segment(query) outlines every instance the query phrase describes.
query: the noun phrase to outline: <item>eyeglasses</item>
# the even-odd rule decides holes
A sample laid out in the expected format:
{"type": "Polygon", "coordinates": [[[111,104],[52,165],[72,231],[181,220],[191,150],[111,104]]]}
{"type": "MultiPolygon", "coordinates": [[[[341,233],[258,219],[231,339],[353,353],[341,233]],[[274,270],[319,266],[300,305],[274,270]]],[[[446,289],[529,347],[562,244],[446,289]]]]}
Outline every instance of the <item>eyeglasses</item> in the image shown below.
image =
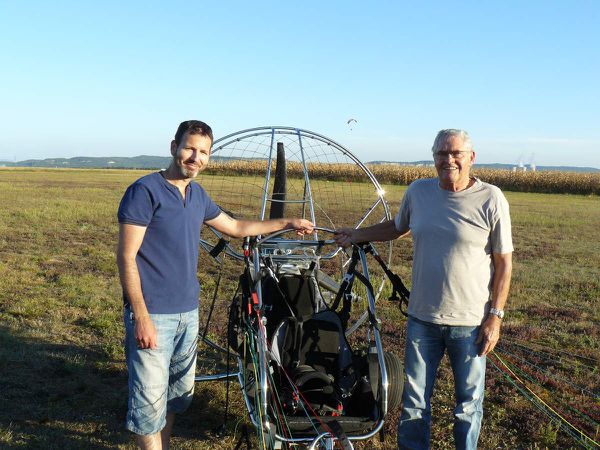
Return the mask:
{"type": "Polygon", "coordinates": [[[461,160],[465,158],[468,153],[471,153],[471,151],[462,151],[459,150],[455,151],[440,151],[434,152],[434,158],[440,160],[446,159],[449,156],[456,160],[461,160]]]}

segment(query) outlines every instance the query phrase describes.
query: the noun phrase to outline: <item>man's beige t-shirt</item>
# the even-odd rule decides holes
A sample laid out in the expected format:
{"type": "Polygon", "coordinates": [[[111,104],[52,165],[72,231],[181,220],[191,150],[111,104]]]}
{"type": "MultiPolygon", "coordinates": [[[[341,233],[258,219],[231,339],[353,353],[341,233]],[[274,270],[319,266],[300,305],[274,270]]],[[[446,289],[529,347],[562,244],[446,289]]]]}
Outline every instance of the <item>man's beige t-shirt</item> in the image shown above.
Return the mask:
{"type": "Polygon", "coordinates": [[[492,282],[494,270],[492,253],[509,253],[513,251],[509,205],[500,189],[477,179],[471,188],[454,193],[440,188],[438,178],[418,180],[412,183],[406,191],[399,211],[395,219],[396,228],[401,232],[410,229],[413,241],[413,255],[412,284],[408,311],[409,315],[424,321],[438,324],[461,326],[479,326],[488,312],[492,291],[492,282]]]}

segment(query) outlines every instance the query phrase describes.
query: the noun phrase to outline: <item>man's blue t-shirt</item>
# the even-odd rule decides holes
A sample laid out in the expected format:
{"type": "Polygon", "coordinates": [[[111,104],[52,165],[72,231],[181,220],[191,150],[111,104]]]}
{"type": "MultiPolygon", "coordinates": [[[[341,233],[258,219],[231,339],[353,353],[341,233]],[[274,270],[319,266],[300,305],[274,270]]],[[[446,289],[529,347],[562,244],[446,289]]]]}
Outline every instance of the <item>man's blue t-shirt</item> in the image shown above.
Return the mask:
{"type": "MultiPolygon", "coordinates": [[[[185,201],[178,188],[167,182],[159,171],[139,179],[128,188],[121,201],[118,212],[119,223],[139,225],[147,227],[143,241],[136,258],[144,299],[149,313],[168,314],[188,312],[197,308],[200,290],[197,274],[199,243],[201,227],[204,221],[213,219],[220,214],[220,209],[197,183],[191,181],[186,189],[185,201]]],[[[129,299],[124,295],[125,304],[129,304],[129,299]]]]}

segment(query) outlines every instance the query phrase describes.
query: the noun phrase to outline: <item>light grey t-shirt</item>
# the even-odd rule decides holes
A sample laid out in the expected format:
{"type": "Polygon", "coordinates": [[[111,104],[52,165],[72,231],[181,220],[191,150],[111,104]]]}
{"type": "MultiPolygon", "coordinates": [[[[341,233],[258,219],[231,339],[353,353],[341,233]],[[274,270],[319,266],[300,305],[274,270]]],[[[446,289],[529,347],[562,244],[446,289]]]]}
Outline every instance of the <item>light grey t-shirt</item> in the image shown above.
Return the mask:
{"type": "Polygon", "coordinates": [[[438,324],[468,326],[479,326],[487,313],[492,292],[492,279],[494,270],[492,253],[509,253],[513,250],[508,202],[499,188],[476,179],[474,185],[463,191],[453,192],[442,189],[437,178],[417,180],[410,185],[405,194],[399,211],[395,219],[396,228],[401,232],[410,229],[413,241],[412,285],[408,310],[408,314],[421,320],[438,324]]]}

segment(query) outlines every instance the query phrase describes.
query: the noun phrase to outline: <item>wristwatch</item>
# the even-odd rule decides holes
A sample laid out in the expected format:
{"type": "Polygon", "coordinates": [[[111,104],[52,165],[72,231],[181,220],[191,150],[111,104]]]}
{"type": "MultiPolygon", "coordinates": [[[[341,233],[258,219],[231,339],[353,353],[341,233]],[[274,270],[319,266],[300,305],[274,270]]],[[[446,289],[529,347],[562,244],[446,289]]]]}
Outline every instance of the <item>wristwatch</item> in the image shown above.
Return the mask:
{"type": "Polygon", "coordinates": [[[504,311],[491,307],[488,313],[494,315],[495,315],[501,319],[503,319],[504,315],[504,311]]]}

